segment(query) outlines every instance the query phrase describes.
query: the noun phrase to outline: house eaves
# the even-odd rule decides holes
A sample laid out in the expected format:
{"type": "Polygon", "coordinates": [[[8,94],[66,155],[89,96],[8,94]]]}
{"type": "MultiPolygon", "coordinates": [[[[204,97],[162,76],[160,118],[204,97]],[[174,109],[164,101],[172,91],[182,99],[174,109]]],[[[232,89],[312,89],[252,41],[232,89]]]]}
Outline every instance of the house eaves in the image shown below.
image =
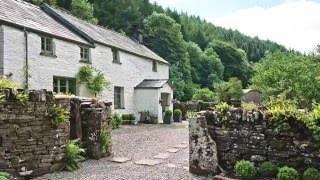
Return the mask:
{"type": "Polygon", "coordinates": [[[85,39],[89,42],[98,44],[112,48],[114,48],[133,55],[145,58],[151,60],[155,60],[161,63],[169,65],[169,63],[146,47],[131,38],[103,27],[96,25],[76,17],[67,12],[52,7],[46,4],[42,3],[41,6],[42,10],[49,14],[51,16],[62,24],[69,28],[74,32],[85,39]]]}

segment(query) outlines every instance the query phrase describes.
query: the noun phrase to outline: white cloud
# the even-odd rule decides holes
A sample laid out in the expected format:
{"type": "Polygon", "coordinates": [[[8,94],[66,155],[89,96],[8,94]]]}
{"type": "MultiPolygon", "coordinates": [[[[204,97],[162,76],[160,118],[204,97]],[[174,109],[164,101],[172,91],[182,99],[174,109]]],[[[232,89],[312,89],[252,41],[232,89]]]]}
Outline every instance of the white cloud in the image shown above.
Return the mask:
{"type": "Polygon", "coordinates": [[[236,29],[245,34],[252,36],[257,36],[263,39],[268,39],[284,45],[289,48],[293,48],[302,52],[307,52],[313,49],[318,44],[320,44],[320,3],[302,0],[303,1],[291,0],[287,0],[286,2],[280,5],[269,8],[254,7],[240,10],[225,16],[212,18],[212,23],[221,26],[228,28],[236,29]]]}

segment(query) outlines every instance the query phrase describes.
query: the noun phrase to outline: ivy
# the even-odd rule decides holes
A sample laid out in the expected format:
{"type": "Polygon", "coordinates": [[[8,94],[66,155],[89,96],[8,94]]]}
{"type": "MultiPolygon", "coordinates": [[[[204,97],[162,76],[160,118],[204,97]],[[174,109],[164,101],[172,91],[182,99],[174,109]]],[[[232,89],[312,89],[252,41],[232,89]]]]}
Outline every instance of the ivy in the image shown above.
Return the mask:
{"type": "Polygon", "coordinates": [[[110,85],[110,81],[109,83],[105,78],[103,73],[92,66],[88,65],[84,66],[82,66],[79,70],[78,75],[77,73],[77,78],[80,84],[85,84],[88,89],[93,93],[96,98],[97,96],[97,94],[101,92],[110,85]]]}

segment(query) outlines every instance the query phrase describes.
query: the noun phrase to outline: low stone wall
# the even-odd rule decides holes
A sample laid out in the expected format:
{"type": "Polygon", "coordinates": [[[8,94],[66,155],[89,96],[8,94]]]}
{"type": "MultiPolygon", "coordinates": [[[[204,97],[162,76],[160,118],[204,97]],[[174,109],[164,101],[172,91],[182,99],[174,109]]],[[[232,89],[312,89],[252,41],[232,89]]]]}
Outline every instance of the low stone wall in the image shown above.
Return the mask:
{"type": "MultiPolygon", "coordinates": [[[[216,145],[217,157],[219,166],[229,175],[233,176],[234,174],[233,169],[236,162],[242,159],[252,161],[259,167],[263,161],[272,161],[280,166],[290,166],[295,168],[301,172],[309,167],[320,168],[320,153],[319,148],[316,147],[314,140],[303,124],[296,124],[292,130],[292,131],[283,132],[275,130],[268,122],[268,117],[265,117],[261,111],[249,112],[239,109],[232,111],[224,112],[224,118],[228,120],[221,126],[221,118],[213,112],[206,112],[204,115],[206,120],[205,123],[212,139],[215,141],[216,145]]],[[[197,146],[203,148],[197,152],[205,151],[208,147],[212,147],[212,143],[202,141],[202,145],[197,146]]],[[[201,142],[200,139],[196,141],[195,137],[202,138],[201,134],[190,136],[195,141],[201,142]]],[[[192,120],[196,122],[202,122],[202,127],[204,122],[192,120]]],[[[189,146],[194,146],[191,142],[189,146]]],[[[214,161],[215,157],[210,159],[214,161]]],[[[201,119],[204,117],[200,117],[197,119],[201,119]]]]}
{"type": "Polygon", "coordinates": [[[29,92],[29,101],[22,103],[17,100],[16,93],[9,89],[0,89],[0,92],[6,96],[6,101],[0,104],[0,172],[7,172],[17,177],[23,177],[30,178],[42,175],[48,173],[60,170],[65,167],[64,159],[65,155],[65,145],[69,139],[80,139],[86,150],[86,155],[90,158],[97,159],[111,155],[111,149],[105,151],[100,148],[100,135],[102,128],[111,130],[111,103],[97,100],[75,97],[71,98],[66,96],[58,96],[54,97],[51,91],[42,90],[29,92]],[[55,104],[60,105],[70,112],[70,122],[59,125],[53,125],[51,121],[46,115],[47,110],[55,104]]]}
{"type": "MultiPolygon", "coordinates": [[[[53,95],[51,92],[41,91],[31,91],[29,95],[29,101],[22,104],[13,98],[15,96],[7,96],[6,102],[0,104],[0,171],[5,171],[17,176],[36,176],[61,169],[63,166],[63,160],[65,149],[65,145],[69,138],[69,124],[64,124],[57,126],[52,125],[51,121],[45,116],[47,109],[54,104],[53,95]]],[[[70,104],[68,99],[60,99],[55,103],[61,104],[68,109],[70,104]]]]}

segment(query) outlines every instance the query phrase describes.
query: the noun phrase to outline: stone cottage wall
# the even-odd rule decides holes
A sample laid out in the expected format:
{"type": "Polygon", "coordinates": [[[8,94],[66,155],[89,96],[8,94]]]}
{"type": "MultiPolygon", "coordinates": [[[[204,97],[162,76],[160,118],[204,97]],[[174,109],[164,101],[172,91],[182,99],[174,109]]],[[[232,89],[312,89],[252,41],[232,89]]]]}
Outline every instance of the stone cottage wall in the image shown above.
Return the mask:
{"type": "MultiPolygon", "coordinates": [[[[65,149],[65,145],[69,138],[69,123],[57,126],[52,125],[51,121],[44,116],[48,108],[54,104],[52,93],[44,91],[30,91],[30,101],[23,104],[11,99],[12,92],[8,90],[9,94],[8,99],[6,102],[0,104],[0,171],[8,172],[17,176],[36,176],[61,169],[63,166],[63,160],[65,149]]],[[[61,104],[69,110],[69,99],[60,99],[55,103],[61,104]]]]}
{"type": "MultiPolygon", "coordinates": [[[[224,116],[228,119],[227,124],[221,125],[217,124],[218,116],[213,112],[207,112],[204,114],[206,121],[208,130],[212,139],[215,141],[219,166],[230,175],[234,175],[233,169],[236,162],[242,159],[252,161],[259,167],[263,161],[272,161],[281,166],[290,166],[295,168],[301,172],[309,167],[320,168],[320,153],[319,148],[316,148],[314,140],[303,124],[296,124],[292,131],[282,132],[278,131],[267,123],[267,119],[261,111],[251,112],[247,112],[239,109],[234,111],[224,113],[224,116]]],[[[204,148],[198,152],[200,152],[212,144],[205,142],[200,145],[204,148]]],[[[201,138],[200,133],[198,138],[201,138]]],[[[214,157],[210,159],[215,160],[214,157]]],[[[198,136],[193,136],[194,138],[198,136]]]]}

